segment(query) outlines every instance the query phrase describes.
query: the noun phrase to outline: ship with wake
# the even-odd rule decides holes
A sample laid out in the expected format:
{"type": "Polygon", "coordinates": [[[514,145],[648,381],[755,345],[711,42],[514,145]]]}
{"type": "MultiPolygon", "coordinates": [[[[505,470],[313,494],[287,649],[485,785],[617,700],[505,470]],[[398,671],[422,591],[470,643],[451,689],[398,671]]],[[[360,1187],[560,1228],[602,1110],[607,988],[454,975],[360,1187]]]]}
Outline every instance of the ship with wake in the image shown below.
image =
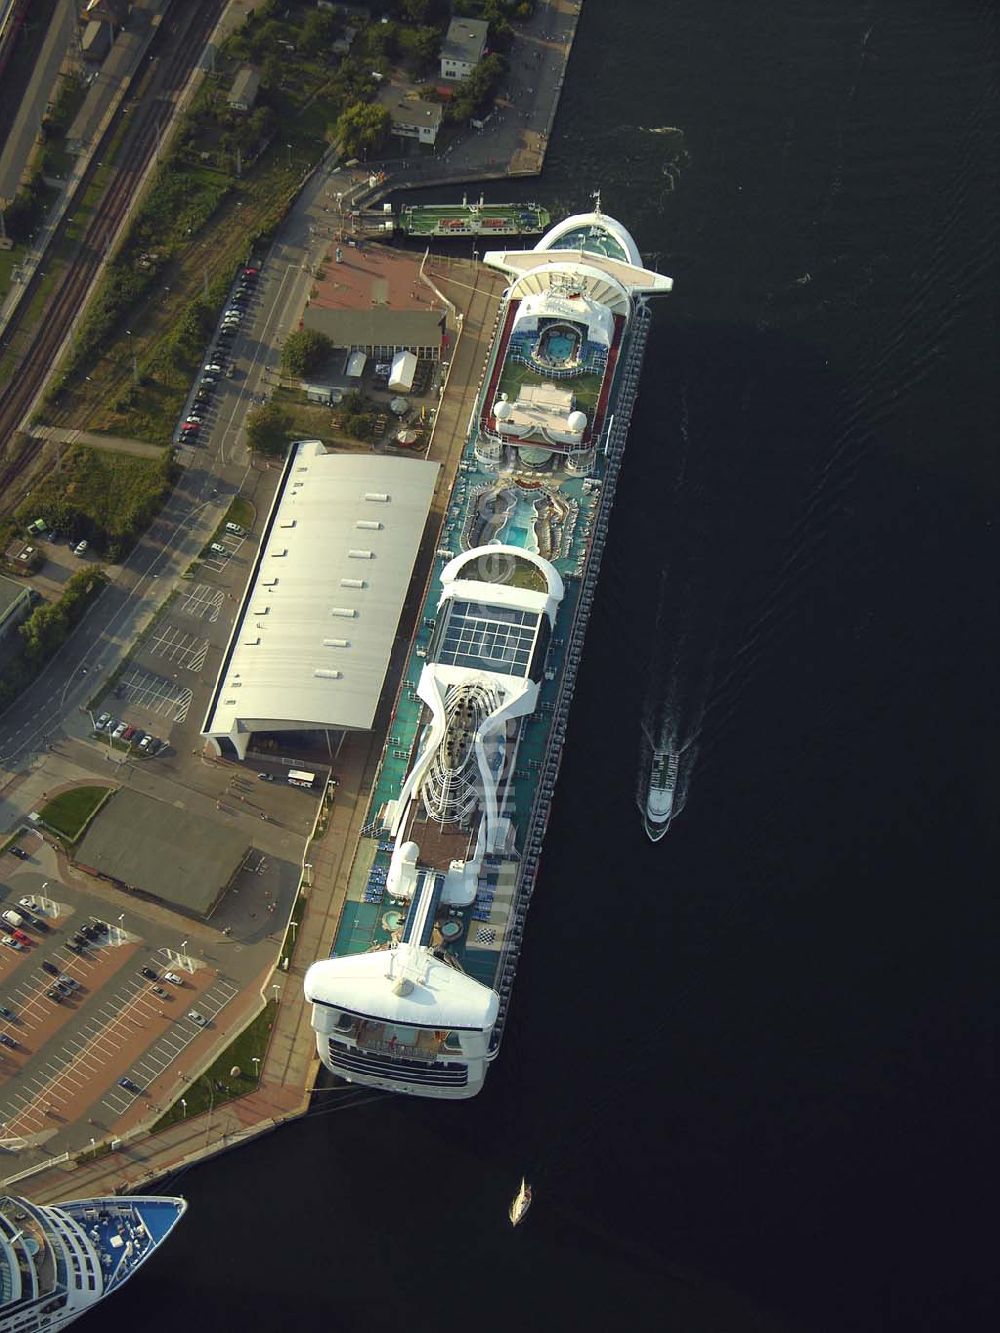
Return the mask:
{"type": "Polygon", "coordinates": [[[680,761],[680,754],[676,747],[654,738],[644,725],[642,738],[643,758],[641,769],[644,779],[639,788],[639,805],[643,815],[643,826],[648,837],[655,843],[667,833],[674,814],[680,761]]]}
{"type": "Polygon", "coordinates": [[[0,1333],[34,1333],[64,1329],[129,1280],[165,1240],[187,1208],[185,1199],[175,1197],[121,1196],[94,1198],[43,1206],[15,1196],[0,1196],[0,1333]]]}
{"type": "Polygon", "coordinates": [[[572,216],[550,228],[533,249],[489,251],[483,259],[508,277],[432,571],[355,859],[331,958],[313,963],[304,979],[319,1055],[329,1070],[349,1081],[410,1095],[465,1099],[478,1093],[501,1042],[563,748],[572,697],[650,324],[650,297],[671,291],[672,279],[646,268],[627,228],[601,211],[599,197],[593,212],[572,216]]]}

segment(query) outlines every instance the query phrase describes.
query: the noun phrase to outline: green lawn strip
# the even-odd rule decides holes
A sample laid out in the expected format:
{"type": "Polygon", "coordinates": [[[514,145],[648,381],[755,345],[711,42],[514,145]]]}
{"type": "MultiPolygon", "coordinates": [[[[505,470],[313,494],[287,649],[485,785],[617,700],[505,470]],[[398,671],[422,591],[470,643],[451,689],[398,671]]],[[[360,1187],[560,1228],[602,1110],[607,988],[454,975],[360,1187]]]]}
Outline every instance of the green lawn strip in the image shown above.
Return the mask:
{"type": "Polygon", "coordinates": [[[80,836],[89,821],[105,801],[112,795],[114,788],[81,786],[62,793],[51,800],[39,812],[40,819],[50,829],[70,842],[75,842],[80,836]]]}
{"type": "Polygon", "coordinates": [[[254,1056],[262,1063],[267,1051],[277,1010],[277,1002],[272,998],[252,1021],[216,1059],[204,1074],[192,1079],[179,1091],[178,1099],[154,1124],[151,1132],[155,1133],[185,1118],[191,1118],[228,1101],[253,1091],[258,1086],[259,1074],[253,1062],[254,1056]],[[233,1067],[241,1070],[237,1076],[231,1073],[233,1067]],[[181,1094],[187,1106],[181,1106],[181,1094]]]}

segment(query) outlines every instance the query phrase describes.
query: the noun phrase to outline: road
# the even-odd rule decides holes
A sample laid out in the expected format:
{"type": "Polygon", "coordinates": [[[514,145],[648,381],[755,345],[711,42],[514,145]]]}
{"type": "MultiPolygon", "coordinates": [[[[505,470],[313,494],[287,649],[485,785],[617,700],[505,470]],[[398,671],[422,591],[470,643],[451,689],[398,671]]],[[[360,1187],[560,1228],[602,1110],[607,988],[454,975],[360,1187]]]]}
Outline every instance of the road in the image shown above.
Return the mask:
{"type": "Polygon", "coordinates": [[[76,23],[76,7],[73,0],[57,0],[47,34],[16,118],[0,149],[0,202],[14,199],[29,154],[35,141],[49,100],[53,93],[61,64],[68,50],[76,23]]]}

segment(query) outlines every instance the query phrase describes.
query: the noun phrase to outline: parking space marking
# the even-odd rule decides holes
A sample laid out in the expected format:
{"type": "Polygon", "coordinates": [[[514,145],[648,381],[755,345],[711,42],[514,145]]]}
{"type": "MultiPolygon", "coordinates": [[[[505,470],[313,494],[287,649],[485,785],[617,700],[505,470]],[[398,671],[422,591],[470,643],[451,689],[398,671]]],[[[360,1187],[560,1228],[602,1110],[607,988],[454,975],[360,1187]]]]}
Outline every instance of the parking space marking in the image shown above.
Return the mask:
{"type": "Polygon", "coordinates": [[[192,689],[177,685],[151,672],[140,669],[135,669],[121,680],[120,685],[129,703],[166,718],[175,723],[181,723],[186,719],[192,698],[192,689]]]}
{"type": "Polygon", "coordinates": [[[199,583],[187,593],[177,607],[178,613],[190,616],[196,619],[203,619],[213,624],[218,619],[224,600],[224,591],[207,584],[199,583]]]}
{"type": "Polygon", "coordinates": [[[174,625],[168,623],[158,627],[145,642],[145,646],[153,656],[161,656],[185,670],[200,671],[203,666],[209,645],[209,640],[187,632],[174,625]]]}

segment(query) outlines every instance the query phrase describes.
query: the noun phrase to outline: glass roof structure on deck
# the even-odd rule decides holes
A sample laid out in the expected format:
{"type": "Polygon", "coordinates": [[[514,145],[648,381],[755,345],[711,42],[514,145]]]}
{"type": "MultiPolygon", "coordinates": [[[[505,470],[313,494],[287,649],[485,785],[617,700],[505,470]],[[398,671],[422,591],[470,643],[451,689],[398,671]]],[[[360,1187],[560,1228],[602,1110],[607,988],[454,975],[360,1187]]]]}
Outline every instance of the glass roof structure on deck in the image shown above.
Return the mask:
{"type": "Polygon", "coordinates": [[[485,606],[467,601],[456,601],[452,603],[440,645],[434,659],[440,664],[519,677],[526,676],[539,622],[538,612],[500,606],[485,606]]]}

